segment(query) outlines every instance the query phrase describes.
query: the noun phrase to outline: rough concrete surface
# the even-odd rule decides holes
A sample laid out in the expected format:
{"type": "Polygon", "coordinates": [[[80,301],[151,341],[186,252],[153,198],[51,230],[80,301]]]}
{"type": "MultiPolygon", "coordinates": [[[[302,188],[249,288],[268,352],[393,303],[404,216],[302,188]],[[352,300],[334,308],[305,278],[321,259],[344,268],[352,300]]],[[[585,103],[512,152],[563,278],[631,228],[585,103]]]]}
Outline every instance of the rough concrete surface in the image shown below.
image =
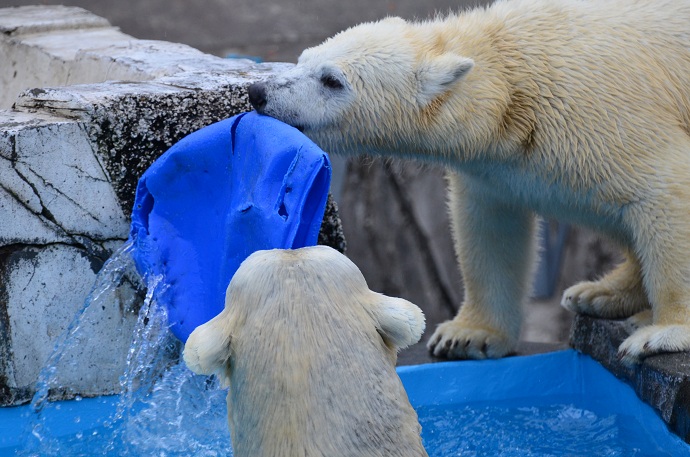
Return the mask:
{"type": "Polygon", "coordinates": [[[102,66],[94,66],[86,59],[77,59],[77,53],[87,47],[92,49],[134,40],[109,25],[107,21],[80,8],[52,7],[36,7],[0,9],[0,59],[3,64],[0,68],[0,108],[6,109],[10,107],[21,90],[49,85],[62,85],[91,82],[120,77],[137,80],[136,75],[118,71],[122,68],[116,65],[111,68],[102,66]]]}
{"type": "MultiPolygon", "coordinates": [[[[107,174],[93,154],[76,155],[73,151],[88,151],[92,148],[81,124],[58,122],[60,135],[56,136],[56,125],[52,123],[20,130],[8,138],[12,140],[11,147],[0,149],[2,190],[13,198],[6,200],[14,217],[0,221],[4,244],[21,240],[26,242],[29,233],[37,243],[66,242],[76,236],[89,235],[92,239],[101,240],[120,238],[128,226],[127,218],[118,204],[107,174]],[[61,207],[61,212],[52,211],[48,208],[61,207]]],[[[4,131],[3,137],[10,132],[4,131]]]]}
{"type": "MultiPolygon", "coordinates": [[[[7,246],[0,249],[0,274],[3,279],[0,289],[0,298],[7,306],[0,317],[7,331],[7,338],[3,338],[3,352],[9,357],[0,357],[5,382],[0,382],[0,404],[14,404],[30,400],[40,370],[55,348],[53,343],[62,335],[66,327],[75,317],[103,264],[103,260],[88,254],[80,248],[64,244],[52,244],[44,247],[20,245],[7,246]]],[[[121,356],[128,352],[130,339],[122,336],[132,332],[136,318],[131,305],[136,297],[132,287],[122,286],[112,300],[102,300],[102,309],[92,309],[92,318],[81,322],[80,334],[83,338],[78,346],[65,354],[58,369],[59,385],[65,389],[64,394],[70,397],[75,395],[90,396],[119,392],[119,376],[124,372],[126,358],[121,356]]]]}

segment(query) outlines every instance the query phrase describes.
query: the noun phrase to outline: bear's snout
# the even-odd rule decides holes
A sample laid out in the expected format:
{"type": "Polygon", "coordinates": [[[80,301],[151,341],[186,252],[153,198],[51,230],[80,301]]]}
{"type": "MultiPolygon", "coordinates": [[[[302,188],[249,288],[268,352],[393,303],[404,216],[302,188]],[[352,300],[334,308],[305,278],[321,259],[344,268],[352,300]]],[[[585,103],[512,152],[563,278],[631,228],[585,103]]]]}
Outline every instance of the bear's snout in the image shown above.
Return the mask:
{"type": "Polygon", "coordinates": [[[249,101],[253,107],[256,111],[261,113],[265,107],[267,102],[266,97],[266,89],[264,83],[258,82],[250,85],[248,89],[248,93],[249,101]]]}

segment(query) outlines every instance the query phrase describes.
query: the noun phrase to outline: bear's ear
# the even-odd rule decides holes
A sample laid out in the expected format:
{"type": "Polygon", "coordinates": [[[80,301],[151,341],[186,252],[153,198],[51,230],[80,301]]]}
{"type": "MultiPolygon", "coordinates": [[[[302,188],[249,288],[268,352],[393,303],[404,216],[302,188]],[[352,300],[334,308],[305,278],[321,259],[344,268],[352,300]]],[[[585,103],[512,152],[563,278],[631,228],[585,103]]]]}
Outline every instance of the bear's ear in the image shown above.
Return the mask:
{"type": "Polygon", "coordinates": [[[416,76],[418,83],[418,101],[422,104],[427,104],[446,91],[456,82],[462,79],[470,72],[474,65],[474,60],[451,53],[447,53],[442,55],[431,58],[421,62],[417,68],[416,72],[416,76]]]}
{"type": "Polygon", "coordinates": [[[400,298],[390,297],[380,294],[372,292],[375,300],[372,307],[372,312],[374,317],[377,322],[377,330],[384,340],[398,349],[402,349],[418,342],[424,332],[425,326],[425,318],[423,313],[420,308],[408,301],[400,298]]]}
{"type": "Polygon", "coordinates": [[[231,335],[229,326],[226,321],[226,313],[224,311],[210,321],[196,328],[187,339],[183,353],[183,358],[188,368],[195,373],[208,375],[217,374],[223,386],[227,386],[228,382],[231,335]]]}

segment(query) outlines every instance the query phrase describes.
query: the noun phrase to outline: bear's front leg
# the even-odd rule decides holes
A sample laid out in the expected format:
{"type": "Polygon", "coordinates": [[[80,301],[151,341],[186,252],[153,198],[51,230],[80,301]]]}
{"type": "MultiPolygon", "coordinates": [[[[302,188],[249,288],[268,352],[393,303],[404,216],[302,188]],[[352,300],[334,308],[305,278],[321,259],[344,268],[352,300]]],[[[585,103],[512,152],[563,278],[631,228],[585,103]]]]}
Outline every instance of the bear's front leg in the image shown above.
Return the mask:
{"type": "MultiPolygon", "coordinates": [[[[641,265],[643,284],[652,307],[652,320],[651,325],[641,327],[632,333],[619,347],[619,356],[625,363],[634,363],[647,356],[664,352],[690,351],[690,225],[688,221],[690,194],[690,183],[681,176],[673,176],[673,185],[665,186],[670,192],[631,207],[627,214],[628,224],[634,228],[634,245],[641,265]]],[[[690,176],[690,170],[685,170],[685,176],[690,176]]]]}
{"type": "Polygon", "coordinates": [[[427,346],[433,355],[451,358],[469,358],[478,359],[502,357],[514,351],[520,332],[523,303],[529,290],[535,250],[535,218],[530,211],[514,206],[491,194],[482,184],[471,177],[449,174],[449,203],[457,253],[465,287],[465,295],[463,305],[455,318],[438,326],[427,346]]]}

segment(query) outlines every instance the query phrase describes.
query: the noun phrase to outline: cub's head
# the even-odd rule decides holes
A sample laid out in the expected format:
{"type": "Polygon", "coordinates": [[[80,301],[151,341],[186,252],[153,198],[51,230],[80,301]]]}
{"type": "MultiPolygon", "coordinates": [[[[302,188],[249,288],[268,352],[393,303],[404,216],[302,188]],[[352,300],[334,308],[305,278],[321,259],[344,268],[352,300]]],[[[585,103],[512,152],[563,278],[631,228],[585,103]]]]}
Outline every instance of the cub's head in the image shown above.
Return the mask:
{"type": "Polygon", "coordinates": [[[329,152],[347,153],[355,150],[377,152],[405,149],[418,142],[416,132],[423,128],[428,130],[429,118],[438,115],[438,106],[444,102],[449,91],[470,72],[474,64],[471,59],[437,49],[418,24],[412,24],[398,18],[390,18],[378,22],[362,24],[344,31],[329,39],[319,46],[305,50],[299,58],[297,65],[284,73],[249,86],[249,99],[256,110],[298,128],[329,152]]]}
{"type": "Polygon", "coordinates": [[[324,353],[326,345],[340,347],[350,357],[356,357],[358,347],[369,347],[373,340],[384,341],[387,353],[393,353],[419,341],[425,327],[425,318],[420,308],[402,298],[390,297],[371,291],[358,267],[344,255],[327,246],[313,246],[292,250],[277,249],[255,252],[243,262],[233,277],[227,290],[225,309],[218,315],[192,332],[185,345],[183,357],[188,367],[196,373],[205,374],[217,373],[223,384],[229,385],[232,365],[231,358],[258,361],[272,360],[276,356],[283,358],[289,356],[294,360],[308,360],[324,353]]]}

